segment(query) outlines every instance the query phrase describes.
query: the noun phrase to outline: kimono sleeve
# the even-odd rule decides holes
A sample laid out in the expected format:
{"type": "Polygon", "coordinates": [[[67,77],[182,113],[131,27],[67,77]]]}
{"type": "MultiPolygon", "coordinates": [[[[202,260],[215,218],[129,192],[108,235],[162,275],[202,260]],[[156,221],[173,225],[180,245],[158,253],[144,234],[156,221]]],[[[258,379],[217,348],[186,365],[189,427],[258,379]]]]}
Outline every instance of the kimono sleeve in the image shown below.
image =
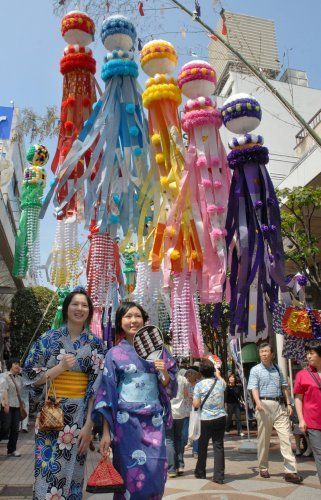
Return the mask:
{"type": "Polygon", "coordinates": [[[89,377],[87,389],[86,394],[86,402],[94,394],[96,394],[101,383],[102,376],[104,365],[104,358],[105,354],[103,344],[101,340],[96,336],[91,343],[91,368],[89,372],[89,377]]]}
{"type": "Polygon", "coordinates": [[[166,349],[164,349],[163,354],[163,359],[165,362],[166,368],[168,372],[170,378],[170,382],[168,384],[165,388],[167,394],[170,399],[176,397],[178,388],[177,375],[177,365],[176,361],[169,353],[166,349]]]}
{"type": "Polygon", "coordinates": [[[39,381],[47,370],[48,369],[47,364],[48,360],[50,357],[50,352],[48,352],[45,343],[45,333],[33,344],[25,361],[22,372],[23,376],[23,385],[29,388],[30,386],[30,396],[35,402],[39,402],[42,397],[43,393],[43,386],[35,387],[35,383],[39,381]]]}
{"type": "Polygon", "coordinates": [[[114,435],[114,425],[116,418],[118,403],[118,396],[117,385],[118,381],[117,376],[116,366],[112,356],[112,352],[110,350],[106,356],[103,372],[98,390],[96,395],[93,412],[92,413],[92,418],[94,422],[99,422],[99,415],[102,415],[109,425],[110,430],[114,435]]]}

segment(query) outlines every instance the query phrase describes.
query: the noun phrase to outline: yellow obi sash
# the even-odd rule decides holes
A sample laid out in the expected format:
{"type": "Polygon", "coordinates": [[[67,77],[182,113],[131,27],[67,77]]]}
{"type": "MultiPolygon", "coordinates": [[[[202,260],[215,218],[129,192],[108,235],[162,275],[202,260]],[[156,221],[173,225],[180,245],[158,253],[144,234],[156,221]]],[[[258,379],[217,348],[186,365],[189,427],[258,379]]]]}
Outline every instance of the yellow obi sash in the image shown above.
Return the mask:
{"type": "MultiPolygon", "coordinates": [[[[88,384],[88,378],[89,378],[87,373],[71,371],[66,371],[62,373],[62,374],[55,378],[53,382],[57,398],[73,398],[77,399],[82,398],[85,396],[88,384]]],[[[52,385],[49,392],[49,396],[53,396],[54,394],[52,385]]]]}

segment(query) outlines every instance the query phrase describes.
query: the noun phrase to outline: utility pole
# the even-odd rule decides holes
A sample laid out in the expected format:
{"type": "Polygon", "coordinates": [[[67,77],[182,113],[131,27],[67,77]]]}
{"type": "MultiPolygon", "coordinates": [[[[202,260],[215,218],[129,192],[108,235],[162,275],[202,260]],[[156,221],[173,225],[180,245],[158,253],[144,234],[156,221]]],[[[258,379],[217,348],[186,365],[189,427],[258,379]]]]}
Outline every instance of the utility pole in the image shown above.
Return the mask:
{"type": "Polygon", "coordinates": [[[295,109],[277,90],[264,75],[263,72],[256,68],[250,63],[233,47],[228,42],[225,38],[215,31],[198,16],[194,14],[180,2],[176,0],[169,0],[174,4],[191,17],[202,26],[210,33],[213,35],[235,55],[238,59],[242,61],[245,66],[268,88],[283,105],[308,133],[317,144],[321,148],[321,138],[314,130],[295,109]]]}

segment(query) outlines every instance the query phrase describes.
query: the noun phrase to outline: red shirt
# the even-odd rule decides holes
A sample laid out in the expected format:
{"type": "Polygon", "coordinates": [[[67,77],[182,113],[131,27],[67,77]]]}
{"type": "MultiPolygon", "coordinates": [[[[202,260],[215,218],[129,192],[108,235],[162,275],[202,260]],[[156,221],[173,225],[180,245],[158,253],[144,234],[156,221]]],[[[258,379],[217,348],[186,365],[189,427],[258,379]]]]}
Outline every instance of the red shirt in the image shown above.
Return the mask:
{"type": "MultiPolygon", "coordinates": [[[[303,395],[302,406],[303,417],[306,423],[308,429],[314,429],[321,430],[321,390],[317,383],[305,368],[297,373],[294,385],[294,393],[303,395]]],[[[315,373],[314,377],[318,378],[319,376],[314,368],[308,368],[315,373]]],[[[321,385],[321,378],[320,383],[321,385]]]]}

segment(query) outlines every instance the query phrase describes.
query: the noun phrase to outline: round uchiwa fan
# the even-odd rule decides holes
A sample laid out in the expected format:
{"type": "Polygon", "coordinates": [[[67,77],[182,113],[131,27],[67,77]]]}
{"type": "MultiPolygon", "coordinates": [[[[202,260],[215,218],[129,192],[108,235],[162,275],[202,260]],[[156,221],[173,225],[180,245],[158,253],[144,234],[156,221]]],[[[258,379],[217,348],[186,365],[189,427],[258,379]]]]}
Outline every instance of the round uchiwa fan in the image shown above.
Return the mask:
{"type": "Polygon", "coordinates": [[[138,330],[135,335],[133,345],[135,350],[139,357],[147,361],[153,361],[160,358],[163,350],[164,345],[164,341],[163,336],[159,328],[153,325],[147,325],[138,330]]]}
{"type": "Polygon", "coordinates": [[[88,492],[96,494],[101,493],[124,493],[125,491],[124,482],[117,470],[116,470],[108,457],[103,457],[98,464],[90,476],[87,483],[86,490],[88,492]]]}

